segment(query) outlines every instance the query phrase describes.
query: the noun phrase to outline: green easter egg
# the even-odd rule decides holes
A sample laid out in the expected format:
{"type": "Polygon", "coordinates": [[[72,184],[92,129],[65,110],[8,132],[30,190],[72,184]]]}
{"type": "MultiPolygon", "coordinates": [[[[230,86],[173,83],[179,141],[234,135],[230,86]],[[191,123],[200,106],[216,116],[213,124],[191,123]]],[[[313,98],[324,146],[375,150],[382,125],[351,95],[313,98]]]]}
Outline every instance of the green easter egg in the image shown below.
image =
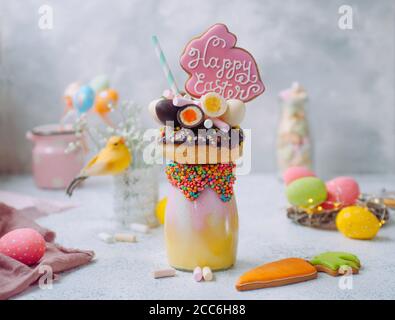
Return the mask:
{"type": "Polygon", "coordinates": [[[286,195],[289,202],[293,205],[300,207],[307,208],[311,208],[316,206],[324,202],[327,198],[327,194],[326,187],[324,182],[318,178],[314,177],[305,177],[296,180],[289,184],[286,189],[286,195]]]}

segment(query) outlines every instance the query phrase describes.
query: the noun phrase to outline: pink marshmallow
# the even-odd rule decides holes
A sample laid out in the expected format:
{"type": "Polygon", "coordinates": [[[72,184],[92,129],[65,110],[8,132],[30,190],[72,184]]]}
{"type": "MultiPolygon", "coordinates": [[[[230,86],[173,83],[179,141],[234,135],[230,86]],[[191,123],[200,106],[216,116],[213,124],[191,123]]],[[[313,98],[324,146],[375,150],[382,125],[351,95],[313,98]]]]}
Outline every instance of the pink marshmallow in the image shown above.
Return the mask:
{"type": "Polygon", "coordinates": [[[200,282],[203,278],[203,274],[202,269],[198,266],[194,269],[193,273],[193,277],[195,281],[200,282]]]}
{"type": "Polygon", "coordinates": [[[173,105],[179,107],[180,107],[193,104],[195,105],[199,105],[198,101],[195,101],[191,99],[187,99],[179,96],[177,96],[173,98],[173,105]]]}
{"type": "Polygon", "coordinates": [[[213,122],[213,124],[221,130],[225,132],[228,132],[230,129],[229,123],[228,125],[227,123],[223,121],[218,118],[210,118],[213,122]]]}
{"type": "Polygon", "coordinates": [[[172,90],[167,89],[165,90],[164,90],[162,95],[167,99],[173,99],[174,95],[174,92],[173,94],[172,90]]]}

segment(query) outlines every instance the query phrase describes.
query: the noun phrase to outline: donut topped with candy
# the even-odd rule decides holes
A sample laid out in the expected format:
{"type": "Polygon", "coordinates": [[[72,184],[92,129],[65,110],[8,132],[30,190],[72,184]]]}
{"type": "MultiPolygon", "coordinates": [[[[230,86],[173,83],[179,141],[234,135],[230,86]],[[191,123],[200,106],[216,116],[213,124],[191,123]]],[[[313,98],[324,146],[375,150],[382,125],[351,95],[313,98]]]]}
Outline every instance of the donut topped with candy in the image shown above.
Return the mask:
{"type": "Polygon", "coordinates": [[[188,73],[189,77],[185,84],[185,93],[179,90],[156,37],[152,38],[164,72],[171,89],[165,90],[160,98],[151,102],[148,109],[152,115],[161,125],[159,141],[163,148],[164,156],[168,159],[178,163],[191,164],[202,164],[233,163],[241,156],[244,136],[240,125],[244,118],[246,110],[245,103],[262,94],[265,89],[260,77],[256,62],[250,53],[243,49],[236,47],[236,36],[228,31],[227,27],[222,24],[215,24],[204,33],[187,44],[180,58],[181,67],[188,73]]]}

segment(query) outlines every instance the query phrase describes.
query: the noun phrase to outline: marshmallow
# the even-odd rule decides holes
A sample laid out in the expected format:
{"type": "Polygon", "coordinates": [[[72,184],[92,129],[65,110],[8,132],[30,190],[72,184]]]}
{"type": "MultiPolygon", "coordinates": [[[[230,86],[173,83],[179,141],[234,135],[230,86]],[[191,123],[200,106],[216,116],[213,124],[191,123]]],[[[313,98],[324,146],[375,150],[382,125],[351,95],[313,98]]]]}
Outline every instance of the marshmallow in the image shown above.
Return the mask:
{"type": "Polygon", "coordinates": [[[195,101],[191,99],[184,98],[184,97],[177,96],[173,98],[173,105],[179,107],[180,107],[193,104],[193,105],[197,105],[199,104],[198,101],[195,101]]]}
{"type": "Polygon", "coordinates": [[[210,268],[206,266],[206,267],[203,268],[203,277],[205,281],[211,281],[213,278],[213,274],[210,268]]]}
{"type": "Polygon", "coordinates": [[[176,272],[175,269],[170,268],[168,269],[157,270],[153,271],[153,276],[155,279],[167,277],[171,277],[175,276],[176,272]]]}
{"type": "Polygon", "coordinates": [[[198,265],[194,270],[193,273],[193,277],[195,281],[199,282],[203,279],[203,275],[202,270],[198,265]]]}
{"type": "Polygon", "coordinates": [[[227,123],[223,121],[218,118],[211,118],[212,121],[214,125],[218,127],[221,131],[225,132],[229,132],[230,128],[229,124],[227,124],[227,123]]]}
{"type": "Polygon", "coordinates": [[[118,233],[114,235],[114,239],[119,242],[136,242],[137,240],[135,235],[131,234],[122,233],[118,233]]]}
{"type": "Polygon", "coordinates": [[[114,243],[115,241],[114,237],[111,235],[107,233],[102,232],[104,233],[98,233],[98,238],[104,242],[109,243],[114,243]]]}

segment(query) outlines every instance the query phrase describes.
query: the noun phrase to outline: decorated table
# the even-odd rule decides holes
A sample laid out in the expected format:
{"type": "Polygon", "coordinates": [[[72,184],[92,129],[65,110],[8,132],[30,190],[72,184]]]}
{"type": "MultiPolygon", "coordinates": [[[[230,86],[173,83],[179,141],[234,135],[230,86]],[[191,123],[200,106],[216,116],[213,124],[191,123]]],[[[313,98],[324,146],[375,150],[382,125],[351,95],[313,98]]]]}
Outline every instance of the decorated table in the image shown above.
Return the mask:
{"type": "MultiPolygon", "coordinates": [[[[108,244],[98,238],[99,233],[116,231],[116,226],[113,218],[111,184],[110,178],[99,178],[94,181],[87,181],[71,200],[61,191],[44,191],[36,188],[30,176],[4,176],[0,178],[0,190],[14,192],[78,204],[75,208],[39,218],[38,223],[56,232],[58,242],[67,247],[95,250],[95,262],[70,272],[62,273],[60,279],[53,284],[52,288],[40,289],[36,285],[15,299],[191,299],[199,300],[204,299],[395,299],[395,293],[395,228],[392,218],[380,231],[376,238],[370,241],[354,240],[344,237],[340,232],[314,229],[295,224],[286,217],[286,203],[284,186],[275,175],[240,175],[235,186],[239,216],[239,240],[236,266],[225,272],[215,272],[213,281],[196,283],[190,273],[178,271],[173,278],[153,279],[152,270],[168,267],[162,226],[152,230],[149,234],[137,234],[137,243],[120,243],[108,244]],[[235,290],[235,283],[241,274],[259,264],[290,257],[310,258],[320,252],[341,250],[355,253],[361,259],[362,267],[359,274],[347,279],[343,277],[332,277],[324,273],[319,273],[317,280],[279,287],[241,292],[235,290]]],[[[382,189],[395,190],[395,177],[390,175],[363,175],[356,177],[363,191],[375,193],[382,189]]],[[[160,195],[166,196],[171,186],[163,180],[160,185],[160,195]]]]}

